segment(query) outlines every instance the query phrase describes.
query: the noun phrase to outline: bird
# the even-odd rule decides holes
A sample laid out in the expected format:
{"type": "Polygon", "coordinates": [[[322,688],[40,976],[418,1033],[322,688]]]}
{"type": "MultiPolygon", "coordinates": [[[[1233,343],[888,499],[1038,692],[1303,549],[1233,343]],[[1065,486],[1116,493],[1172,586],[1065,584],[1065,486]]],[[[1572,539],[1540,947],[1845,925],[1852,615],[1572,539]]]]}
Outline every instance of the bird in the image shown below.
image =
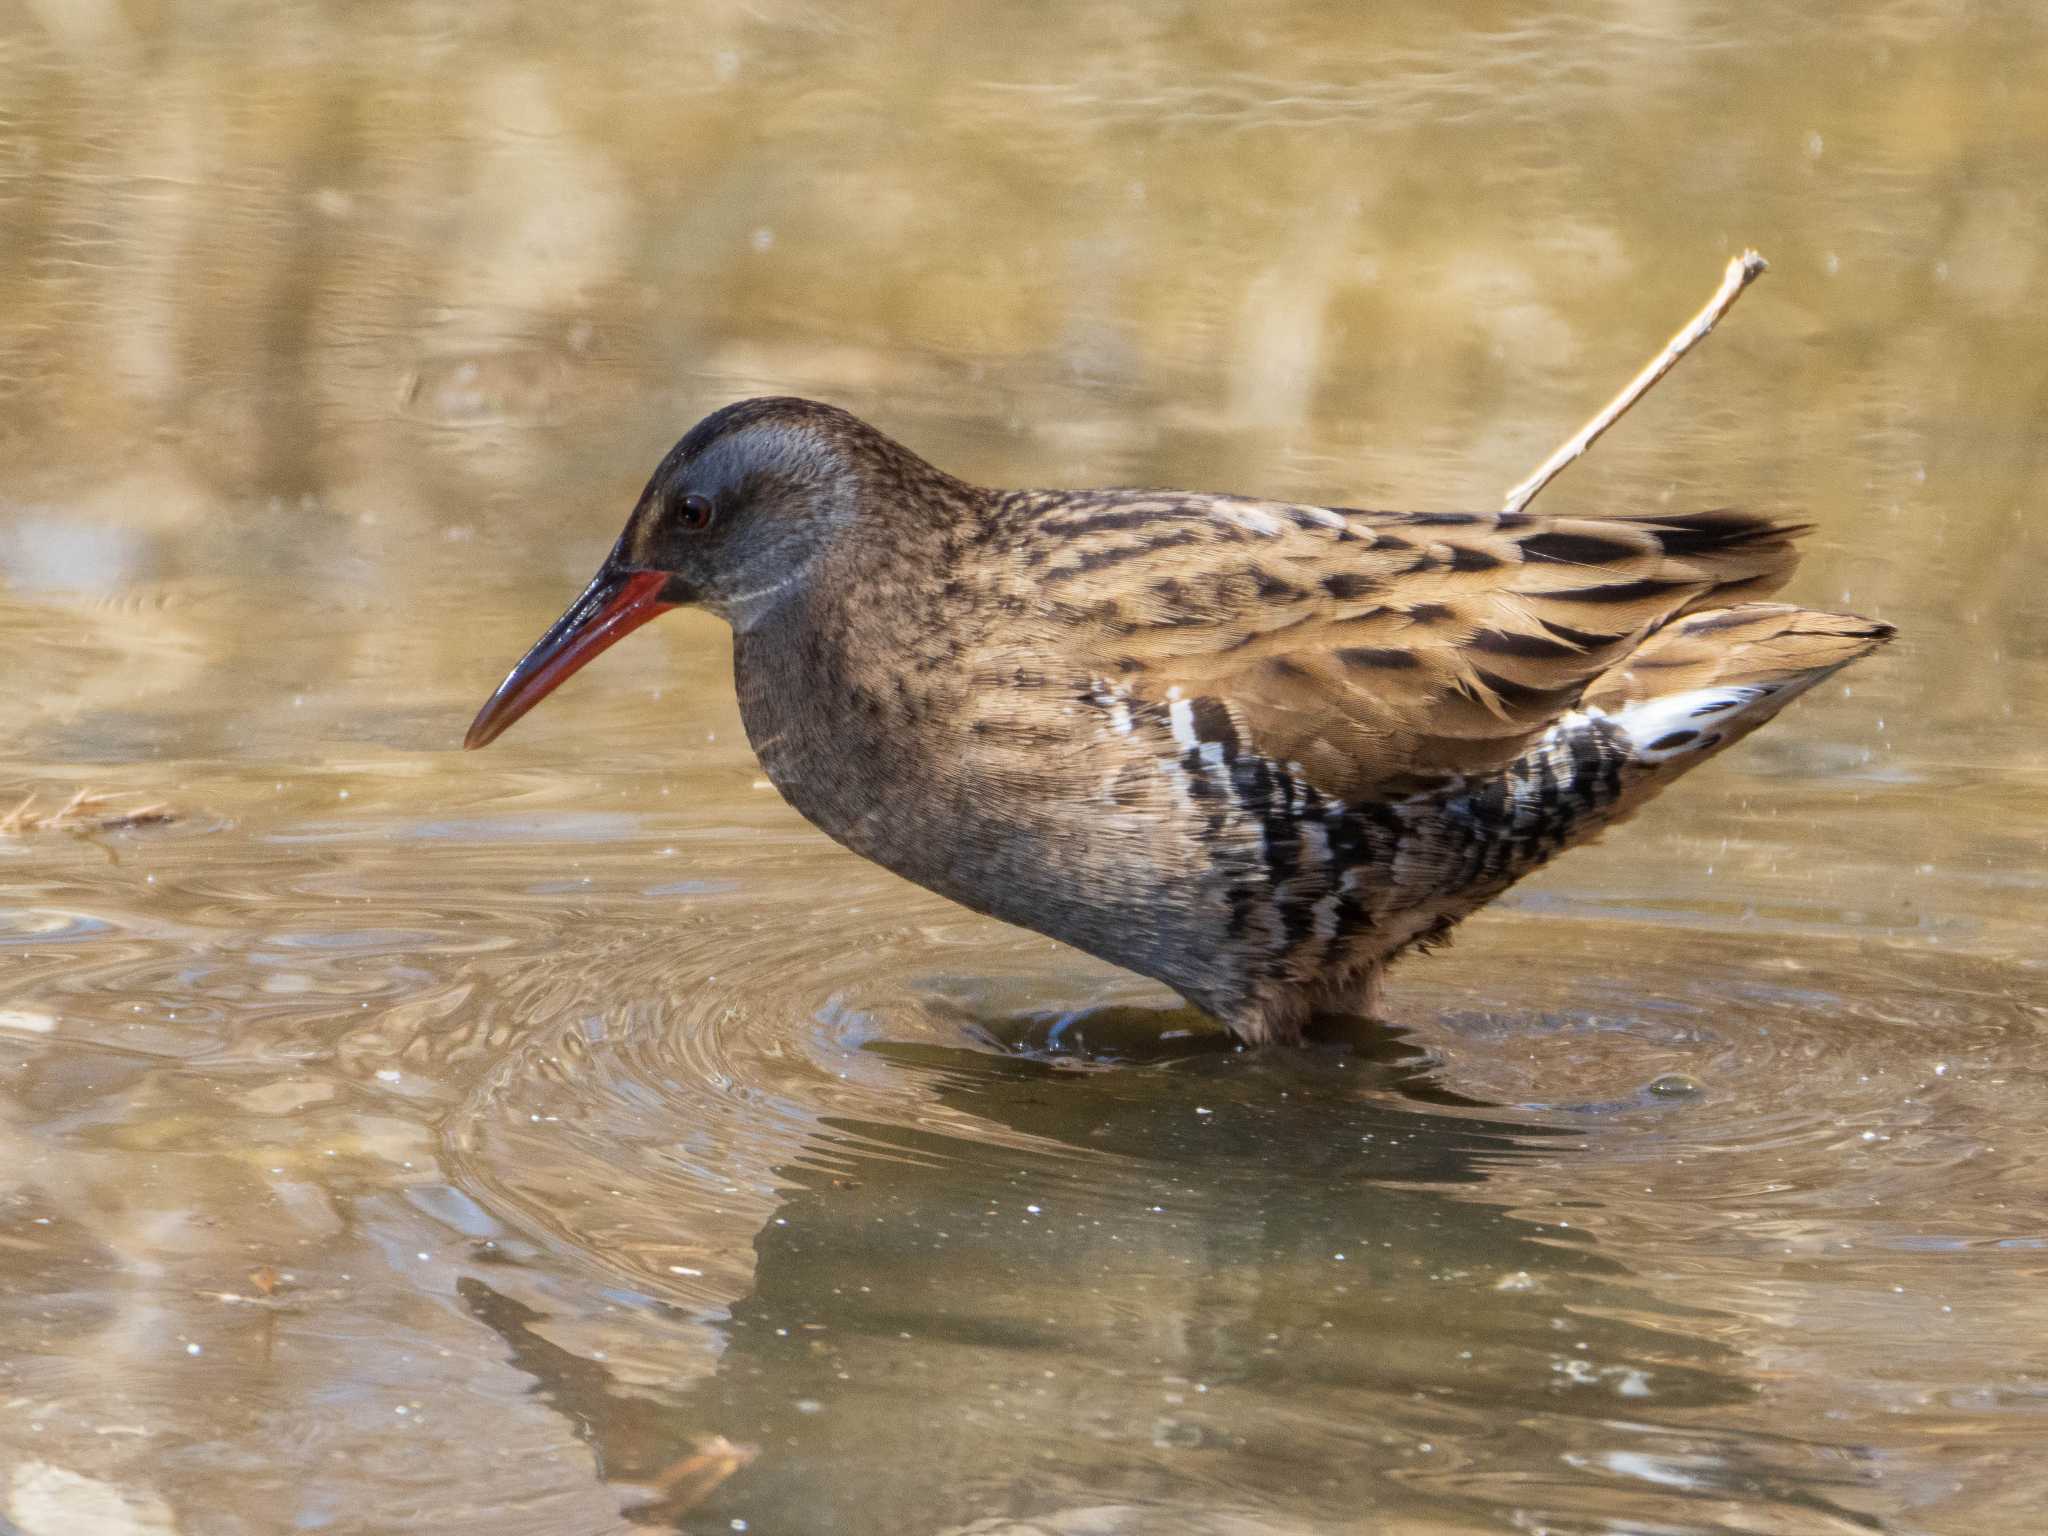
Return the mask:
{"type": "Polygon", "coordinates": [[[1375,1018],[1390,962],[1443,944],[1458,922],[1558,854],[1620,822],[1670,783],[1766,723],[1792,699],[1892,637],[1888,623],[1761,600],[1790,578],[1804,526],[1741,510],[1554,515],[1537,511],[1373,511],[1170,489],[988,489],[946,473],[842,408],[774,396],[727,404],[693,427],[658,464],[595,579],[510,672],[476,717],[464,745],[483,747],[592,658],[662,611],[695,605],[730,624],[738,708],[764,774],[797,812],[848,849],[969,909],[1042,934],[1166,985],[1247,1044],[1297,1044],[1329,1020],[1375,1018]]]}

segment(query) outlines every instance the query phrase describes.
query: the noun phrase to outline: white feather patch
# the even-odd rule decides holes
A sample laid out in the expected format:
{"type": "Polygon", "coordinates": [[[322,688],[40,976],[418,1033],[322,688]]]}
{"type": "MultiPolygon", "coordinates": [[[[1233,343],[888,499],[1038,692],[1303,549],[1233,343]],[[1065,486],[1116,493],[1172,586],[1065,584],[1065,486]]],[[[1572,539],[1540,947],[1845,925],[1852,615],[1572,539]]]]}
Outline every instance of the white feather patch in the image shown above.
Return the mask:
{"type": "Polygon", "coordinates": [[[1280,533],[1284,525],[1275,515],[1256,506],[1222,502],[1213,504],[1208,508],[1214,516],[1247,531],[1270,537],[1280,533]]]}
{"type": "MultiPolygon", "coordinates": [[[[1308,860],[1319,873],[1327,871],[1333,860],[1333,853],[1326,826],[1310,819],[1303,823],[1301,829],[1304,847],[1308,860]]],[[[1337,914],[1343,891],[1335,888],[1317,901],[1312,914],[1314,936],[1326,942],[1335,935],[1337,914]]]]}
{"type": "Polygon", "coordinates": [[[1128,703],[1129,691],[1124,686],[1114,685],[1099,677],[1091,680],[1090,701],[1108,710],[1111,728],[1119,735],[1130,735],[1134,723],[1128,703]]]}
{"type": "Polygon", "coordinates": [[[1726,727],[1747,715],[1761,701],[1771,700],[1782,691],[1778,686],[1753,684],[1703,688],[1642,700],[1610,713],[1609,719],[1627,735],[1637,759],[1653,765],[1718,746],[1725,739],[1726,727]]]}

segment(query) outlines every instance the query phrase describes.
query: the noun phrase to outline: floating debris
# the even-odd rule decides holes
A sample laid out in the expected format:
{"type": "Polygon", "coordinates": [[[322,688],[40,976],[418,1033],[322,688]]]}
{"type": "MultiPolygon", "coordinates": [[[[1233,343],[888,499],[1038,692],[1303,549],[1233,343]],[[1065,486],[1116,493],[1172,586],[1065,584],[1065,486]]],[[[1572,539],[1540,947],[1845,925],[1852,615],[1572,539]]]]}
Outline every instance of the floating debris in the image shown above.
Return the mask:
{"type": "Polygon", "coordinates": [[[33,792],[0,817],[0,835],[25,836],[43,832],[107,832],[171,823],[180,817],[167,803],[155,802],[127,809],[108,809],[123,796],[119,793],[103,793],[81,788],[69,800],[51,812],[38,812],[35,808],[38,796],[33,792]]]}

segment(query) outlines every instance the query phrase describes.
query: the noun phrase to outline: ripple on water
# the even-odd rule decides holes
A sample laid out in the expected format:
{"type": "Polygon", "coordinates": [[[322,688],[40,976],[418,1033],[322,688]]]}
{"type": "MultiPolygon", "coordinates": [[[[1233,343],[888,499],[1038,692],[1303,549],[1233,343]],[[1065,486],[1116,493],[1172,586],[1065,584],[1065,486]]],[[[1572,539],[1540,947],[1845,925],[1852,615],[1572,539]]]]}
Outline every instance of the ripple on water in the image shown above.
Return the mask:
{"type": "Polygon", "coordinates": [[[113,932],[113,924],[103,918],[86,913],[39,908],[0,909],[0,946],[39,946],[98,936],[113,932]]]}
{"type": "Polygon", "coordinates": [[[708,1528],[816,1529],[844,1506],[920,1508],[938,1530],[997,1445],[1027,1458],[1046,1498],[1133,1508],[1162,1489],[1314,1518],[1401,1498],[1483,1524],[1534,1508],[1557,1528],[1650,1518],[1684,1531],[1736,1495],[1789,1530],[1845,1519],[1899,1472],[1878,1431],[1899,1402],[1941,1392],[1953,1349],[1938,1312],[2013,1329],[2012,1310],[1968,1274],[2032,1275],[2042,1251],[2010,1209],[2042,1176],[2011,1116],[2044,1107],[2005,1071],[2039,1025],[1999,964],[1887,947],[1846,926],[1781,941],[1735,923],[1668,946],[1674,924],[1568,905],[1489,918],[1446,960],[1404,971],[1392,992],[1409,1032],[1371,1031],[1299,1052],[1239,1053],[1160,990],[909,891],[764,814],[705,824],[473,812],[434,819],[371,810],[391,790],[359,781],[357,821],[320,814],[185,846],[142,869],[81,856],[68,877],[23,890],[0,935],[22,958],[0,1036],[45,1063],[38,1091],[68,1106],[89,1081],[99,1113],[158,1117],[150,1147],[195,1155],[229,1113],[240,1160],[287,1227],[362,1234],[392,1272],[447,1286],[624,1479],[656,1477],[680,1438],[721,1433],[775,1448],[703,1508],[708,1528]],[[160,1080],[85,1047],[212,1059],[160,1080]],[[1838,1409],[1859,1416],[1794,1443],[1772,1426],[1838,1409]]]}

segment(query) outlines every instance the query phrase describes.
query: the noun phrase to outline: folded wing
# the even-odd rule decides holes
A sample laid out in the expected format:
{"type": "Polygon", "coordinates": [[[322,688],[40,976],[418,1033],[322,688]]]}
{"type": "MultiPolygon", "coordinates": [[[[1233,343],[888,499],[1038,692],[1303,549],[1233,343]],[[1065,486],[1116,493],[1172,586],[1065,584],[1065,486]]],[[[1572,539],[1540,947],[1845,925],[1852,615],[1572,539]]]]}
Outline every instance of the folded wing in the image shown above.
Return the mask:
{"type": "Polygon", "coordinates": [[[1793,570],[1798,527],[1733,510],[1586,518],[1523,513],[1384,513],[1299,507],[1230,498],[1121,494],[1046,517],[1023,555],[1036,601],[1059,622],[1064,647],[1139,709],[1174,712],[1234,737],[1230,746],[1293,765],[1324,793],[1348,800],[1395,794],[1503,766],[1662,626],[1687,613],[1749,601],[1779,587],[1793,570]]]}

